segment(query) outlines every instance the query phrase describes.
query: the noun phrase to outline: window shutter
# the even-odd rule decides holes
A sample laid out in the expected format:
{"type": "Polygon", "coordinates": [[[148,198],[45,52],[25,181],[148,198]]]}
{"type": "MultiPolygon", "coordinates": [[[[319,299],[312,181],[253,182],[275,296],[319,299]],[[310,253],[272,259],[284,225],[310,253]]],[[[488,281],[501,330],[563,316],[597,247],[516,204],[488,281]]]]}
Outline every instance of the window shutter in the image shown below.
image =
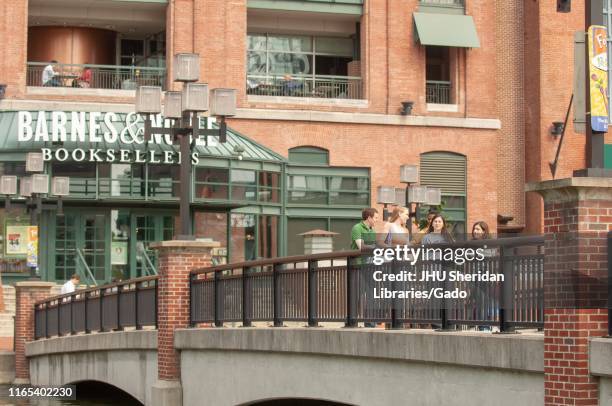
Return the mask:
{"type": "Polygon", "coordinates": [[[426,186],[438,187],[442,189],[442,194],[447,195],[466,195],[467,190],[466,183],[466,174],[467,170],[466,159],[464,156],[456,154],[444,152],[433,152],[421,154],[420,165],[420,184],[426,186]]]}

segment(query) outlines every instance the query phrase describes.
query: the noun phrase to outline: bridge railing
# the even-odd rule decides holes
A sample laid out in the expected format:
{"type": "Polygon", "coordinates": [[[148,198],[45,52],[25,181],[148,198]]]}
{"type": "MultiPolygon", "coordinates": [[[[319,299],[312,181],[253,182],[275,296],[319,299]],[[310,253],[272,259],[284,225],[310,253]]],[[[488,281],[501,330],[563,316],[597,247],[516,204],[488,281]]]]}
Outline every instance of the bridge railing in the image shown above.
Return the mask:
{"type": "Polygon", "coordinates": [[[35,339],[72,334],[121,330],[127,327],[134,327],[139,330],[144,326],[156,326],[157,320],[157,276],[150,276],[100,286],[50,298],[35,303],[35,339]]]}
{"type": "Polygon", "coordinates": [[[320,322],[342,322],[348,327],[356,327],[358,322],[373,323],[386,323],[395,328],[412,325],[448,328],[452,326],[498,326],[501,332],[516,328],[543,328],[543,237],[536,236],[480,241],[474,241],[431,246],[437,248],[488,247],[485,260],[476,262],[467,262],[461,265],[429,262],[412,265],[406,262],[392,261],[379,266],[370,264],[362,252],[352,251],[259,260],[211,267],[192,271],[190,278],[190,325],[211,324],[219,327],[230,321],[250,327],[253,322],[273,322],[273,326],[282,326],[285,321],[307,322],[309,326],[315,326],[320,322]],[[445,291],[462,290],[470,293],[464,298],[432,300],[399,298],[382,301],[372,293],[391,286],[387,283],[374,281],[371,274],[376,271],[396,274],[402,271],[421,273],[435,270],[453,270],[465,273],[487,272],[504,275],[503,281],[489,282],[395,282],[392,286],[393,290],[404,291],[411,289],[429,291],[437,286],[445,291]]]}

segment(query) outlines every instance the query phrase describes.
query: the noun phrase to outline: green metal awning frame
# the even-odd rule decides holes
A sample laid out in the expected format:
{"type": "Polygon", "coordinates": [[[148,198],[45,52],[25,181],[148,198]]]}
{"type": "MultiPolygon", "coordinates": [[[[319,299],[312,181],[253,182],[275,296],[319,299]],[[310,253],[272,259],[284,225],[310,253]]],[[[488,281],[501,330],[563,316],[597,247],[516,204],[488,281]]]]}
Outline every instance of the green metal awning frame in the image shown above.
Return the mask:
{"type": "MultiPolygon", "coordinates": [[[[133,143],[128,145],[117,142],[113,143],[102,142],[94,143],[89,142],[81,143],[70,141],[63,142],[59,147],[50,142],[38,141],[33,140],[21,143],[17,141],[18,123],[18,111],[0,111],[0,161],[17,160],[24,160],[26,152],[35,151],[45,148],[55,149],[61,147],[70,150],[77,148],[97,148],[102,150],[115,149],[125,149],[130,151],[147,149],[159,152],[168,151],[178,152],[178,146],[163,143],[146,145],[133,143]]],[[[234,152],[237,147],[242,150],[243,161],[238,165],[248,165],[249,161],[255,161],[261,163],[270,163],[279,169],[288,161],[283,156],[232,129],[228,128],[226,143],[218,143],[214,145],[199,145],[194,148],[203,160],[212,158],[237,159],[234,152]]],[[[112,122],[119,133],[126,127],[126,113],[116,113],[116,119],[112,122]]],[[[47,111],[45,115],[47,126],[50,130],[52,121],[51,112],[47,111]]],[[[99,121],[100,133],[108,131],[105,122],[99,121]]],[[[66,111],[68,118],[66,126],[70,129],[71,121],[71,111],[66,111]]],[[[34,120],[38,119],[38,111],[30,111],[34,120]]],[[[202,129],[206,122],[203,117],[200,123],[202,129]]],[[[142,127],[142,121],[138,123],[138,127],[142,127]]],[[[212,128],[217,128],[216,124],[212,124],[212,128]]]]}
{"type": "Polygon", "coordinates": [[[480,48],[480,43],[475,24],[472,16],[452,14],[434,13],[422,13],[414,12],[414,19],[416,35],[418,40],[422,45],[473,48],[480,48]]]}

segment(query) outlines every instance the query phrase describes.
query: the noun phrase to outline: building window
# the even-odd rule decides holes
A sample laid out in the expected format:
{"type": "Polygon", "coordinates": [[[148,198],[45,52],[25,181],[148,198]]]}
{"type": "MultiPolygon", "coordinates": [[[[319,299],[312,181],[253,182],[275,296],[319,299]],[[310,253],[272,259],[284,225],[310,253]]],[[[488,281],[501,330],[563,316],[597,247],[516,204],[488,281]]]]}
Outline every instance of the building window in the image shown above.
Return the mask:
{"type": "Polygon", "coordinates": [[[289,150],[288,158],[291,163],[303,164],[308,165],[329,165],[329,151],[321,148],[313,147],[296,147],[289,150]]]}
{"type": "Polygon", "coordinates": [[[298,35],[253,34],[248,34],[247,69],[247,93],[254,95],[335,98],[360,98],[361,88],[361,77],[350,76],[350,65],[354,60],[354,42],[353,38],[329,37],[317,37],[298,35]]]}
{"type": "Polygon", "coordinates": [[[180,190],[181,186],[180,181],[180,166],[176,165],[148,165],[148,177],[147,181],[148,191],[148,196],[158,198],[176,198],[180,197],[180,190]]]}
{"type": "Polygon", "coordinates": [[[51,165],[52,176],[65,177],[70,177],[70,197],[84,197],[95,198],[97,189],[96,168],[96,163],[74,162],[53,162],[51,165]]]}
{"type": "MultiPolygon", "coordinates": [[[[467,175],[467,164],[466,157],[462,155],[448,152],[428,152],[420,155],[420,182],[422,185],[442,188],[443,212],[451,223],[451,231],[456,238],[460,238],[465,235],[466,225],[467,175]]],[[[423,212],[427,211],[428,207],[422,207],[423,212]]]]}
{"type": "Polygon", "coordinates": [[[451,76],[452,78],[451,70],[452,66],[451,61],[451,48],[440,46],[426,46],[426,99],[427,103],[438,104],[453,104],[452,85],[451,76]]]}
{"type": "Polygon", "coordinates": [[[300,218],[289,218],[287,222],[287,255],[304,255],[304,237],[299,234],[318,229],[330,231],[337,233],[333,238],[333,251],[341,251],[350,250],[351,240],[351,228],[361,220],[357,217],[353,218],[319,218],[315,217],[311,218],[305,217],[300,218]]]}
{"type": "Polygon", "coordinates": [[[288,204],[318,205],[367,206],[369,203],[369,177],[353,176],[331,176],[294,174],[288,176],[288,204]]]}
{"type": "Polygon", "coordinates": [[[229,169],[213,168],[206,168],[198,167],[195,171],[196,177],[195,175],[196,180],[195,191],[196,191],[195,198],[206,199],[217,199],[228,200],[229,190],[229,169]]]}

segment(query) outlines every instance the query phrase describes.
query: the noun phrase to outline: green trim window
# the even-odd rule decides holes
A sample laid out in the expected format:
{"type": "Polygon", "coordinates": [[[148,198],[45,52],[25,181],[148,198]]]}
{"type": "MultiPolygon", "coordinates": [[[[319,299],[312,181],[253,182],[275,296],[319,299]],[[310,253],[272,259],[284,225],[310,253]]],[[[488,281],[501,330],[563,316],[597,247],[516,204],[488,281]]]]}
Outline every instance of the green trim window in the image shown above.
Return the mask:
{"type": "Polygon", "coordinates": [[[297,164],[312,165],[329,165],[329,152],[328,150],[316,147],[299,147],[291,148],[288,154],[289,162],[297,164]]]}
{"type": "MultiPolygon", "coordinates": [[[[442,189],[442,200],[444,204],[444,213],[453,224],[452,229],[453,234],[457,236],[464,234],[466,229],[467,179],[467,161],[465,156],[459,154],[447,152],[429,152],[420,155],[420,183],[425,186],[438,187],[442,189]]],[[[425,213],[428,208],[421,208],[425,213]]]]}
{"type": "Polygon", "coordinates": [[[180,191],[181,187],[180,180],[180,166],[176,165],[160,165],[147,165],[147,180],[146,178],[148,196],[156,198],[163,198],[168,199],[180,197],[180,191]]]}
{"type": "Polygon", "coordinates": [[[259,171],[247,169],[227,169],[219,168],[197,167],[195,170],[195,193],[194,200],[215,199],[228,200],[228,196],[231,196],[230,200],[269,203],[279,204],[281,188],[280,181],[280,173],[268,171],[259,171]]]}
{"type": "Polygon", "coordinates": [[[333,176],[292,174],[288,176],[288,204],[309,205],[330,205],[359,206],[364,207],[369,204],[370,192],[370,185],[369,176],[333,176]]]}
{"type": "Polygon", "coordinates": [[[227,200],[229,195],[229,170],[220,168],[207,168],[199,167],[195,169],[195,194],[194,198],[199,199],[216,199],[227,200]]]}
{"type": "Polygon", "coordinates": [[[333,239],[333,247],[334,251],[350,250],[351,240],[351,228],[361,220],[358,218],[344,218],[322,217],[300,217],[296,218],[289,218],[287,221],[287,255],[304,255],[304,238],[299,234],[317,229],[321,229],[338,233],[333,239]]]}

